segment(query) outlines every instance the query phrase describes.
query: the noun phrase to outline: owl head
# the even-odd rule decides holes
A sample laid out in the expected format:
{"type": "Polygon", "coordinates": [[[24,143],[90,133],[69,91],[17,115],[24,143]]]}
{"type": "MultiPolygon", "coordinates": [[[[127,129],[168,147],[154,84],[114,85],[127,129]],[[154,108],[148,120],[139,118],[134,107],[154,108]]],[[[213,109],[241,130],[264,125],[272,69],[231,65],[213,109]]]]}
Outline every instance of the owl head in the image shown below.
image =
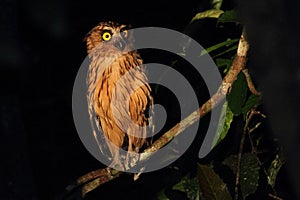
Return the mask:
{"type": "Polygon", "coordinates": [[[112,45],[119,49],[121,51],[125,50],[128,46],[129,43],[131,43],[132,38],[127,30],[131,28],[130,27],[129,25],[117,24],[119,23],[108,21],[110,22],[101,22],[95,27],[86,35],[85,39],[87,46],[87,52],[90,53],[98,44],[103,43],[106,45],[112,45]]]}

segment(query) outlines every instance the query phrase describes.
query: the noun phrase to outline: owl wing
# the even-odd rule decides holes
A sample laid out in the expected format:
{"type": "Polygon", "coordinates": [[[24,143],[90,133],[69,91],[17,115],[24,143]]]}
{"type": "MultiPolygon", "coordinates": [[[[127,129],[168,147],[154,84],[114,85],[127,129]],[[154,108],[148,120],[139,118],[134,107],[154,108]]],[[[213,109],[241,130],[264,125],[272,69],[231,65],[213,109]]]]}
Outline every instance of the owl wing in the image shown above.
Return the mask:
{"type": "MultiPolygon", "coordinates": [[[[129,108],[130,113],[132,121],[140,127],[139,129],[133,129],[137,131],[133,133],[136,137],[129,137],[132,141],[133,148],[142,148],[149,140],[146,138],[152,138],[154,130],[153,117],[153,111],[152,107],[153,103],[153,99],[151,95],[151,88],[148,82],[145,71],[145,66],[141,65],[136,67],[134,72],[136,73],[132,76],[135,78],[135,82],[140,85],[130,97],[129,108]]],[[[129,131],[133,131],[130,128],[129,131]]],[[[138,149],[135,151],[139,151],[138,149]]]]}
{"type": "Polygon", "coordinates": [[[147,138],[152,136],[154,129],[152,121],[152,108],[153,100],[151,94],[151,89],[146,74],[145,66],[142,65],[142,61],[136,53],[129,53],[120,58],[111,65],[113,71],[110,75],[110,79],[115,83],[113,91],[111,96],[112,100],[111,104],[112,108],[113,118],[126,135],[128,139],[128,150],[138,152],[141,148],[147,144],[147,138]],[[119,68],[119,72],[115,71],[119,68]]]}

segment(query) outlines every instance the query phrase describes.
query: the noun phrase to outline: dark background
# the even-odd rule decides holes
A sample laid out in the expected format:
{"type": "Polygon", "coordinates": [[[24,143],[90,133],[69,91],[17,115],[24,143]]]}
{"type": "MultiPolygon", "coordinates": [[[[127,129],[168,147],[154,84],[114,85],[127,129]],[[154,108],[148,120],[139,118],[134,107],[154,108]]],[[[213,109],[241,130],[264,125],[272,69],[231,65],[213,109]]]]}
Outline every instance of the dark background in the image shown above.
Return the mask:
{"type": "MultiPolygon", "coordinates": [[[[164,1],[142,1],[138,2],[126,1],[117,2],[111,1],[82,1],[76,2],[68,0],[29,1],[3,0],[0,3],[0,144],[1,151],[0,178],[0,199],[52,199],[58,197],[69,183],[85,173],[100,168],[101,164],[90,155],[80,141],[73,124],[71,104],[71,97],[73,84],[77,71],[86,55],[85,45],[82,40],[87,32],[100,21],[111,20],[131,24],[135,27],[144,26],[159,26],[173,29],[183,32],[192,17],[199,11],[207,9],[200,1],[187,1],[168,3],[164,1]]],[[[287,193],[294,198],[297,193],[296,189],[300,185],[299,144],[300,140],[299,113],[300,70],[297,57],[299,52],[299,4],[296,0],[287,2],[270,0],[264,1],[254,0],[247,3],[241,3],[239,8],[242,19],[246,24],[252,46],[251,59],[251,71],[260,88],[264,91],[267,112],[271,129],[270,134],[278,139],[284,147],[288,161],[285,170],[287,193]]],[[[128,177],[124,175],[118,182],[110,183],[104,186],[105,195],[110,194],[112,199],[122,196],[126,199],[129,194],[134,199],[151,198],[154,194],[146,194],[152,189],[145,190],[147,178],[143,182],[132,183],[128,177]],[[122,188],[114,192],[113,188],[122,188]]],[[[211,32],[211,25],[207,23],[196,34],[202,45],[208,44],[219,33],[211,32]]],[[[148,185],[159,185],[168,184],[159,180],[148,185]]],[[[224,1],[225,7],[232,8],[236,3],[230,2],[227,6],[224,1]]],[[[108,199],[106,195],[101,199],[108,199]]],[[[151,175],[155,176],[156,172],[151,175]]]]}

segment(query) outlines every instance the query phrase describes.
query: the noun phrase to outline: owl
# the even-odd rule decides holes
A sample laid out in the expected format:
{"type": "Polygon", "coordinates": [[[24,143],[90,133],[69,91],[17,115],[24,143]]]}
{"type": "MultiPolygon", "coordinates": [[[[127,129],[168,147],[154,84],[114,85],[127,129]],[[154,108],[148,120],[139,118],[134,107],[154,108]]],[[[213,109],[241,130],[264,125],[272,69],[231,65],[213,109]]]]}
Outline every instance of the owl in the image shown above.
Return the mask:
{"type": "Polygon", "coordinates": [[[96,26],[86,35],[85,40],[90,61],[87,76],[87,96],[88,108],[90,119],[93,129],[94,136],[102,153],[111,161],[111,166],[116,166],[123,169],[133,166],[138,158],[131,159],[136,161],[127,160],[121,152],[121,149],[127,152],[132,152],[139,153],[150,144],[151,137],[154,130],[154,126],[152,122],[152,111],[153,99],[151,93],[151,89],[146,75],[146,71],[141,58],[137,51],[131,51],[133,44],[133,37],[128,25],[119,24],[115,22],[101,22],[96,26]],[[105,145],[99,143],[99,133],[103,133],[105,145]]]}

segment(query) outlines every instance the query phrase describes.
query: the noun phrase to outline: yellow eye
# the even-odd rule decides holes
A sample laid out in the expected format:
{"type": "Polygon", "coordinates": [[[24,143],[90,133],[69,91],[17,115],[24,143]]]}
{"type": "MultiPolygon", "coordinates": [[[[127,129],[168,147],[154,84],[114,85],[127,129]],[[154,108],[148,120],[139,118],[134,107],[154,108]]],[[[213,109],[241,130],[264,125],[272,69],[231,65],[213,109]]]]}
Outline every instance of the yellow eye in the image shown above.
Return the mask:
{"type": "Polygon", "coordinates": [[[105,41],[107,41],[111,39],[111,34],[108,32],[106,32],[102,34],[102,39],[105,41]]]}

